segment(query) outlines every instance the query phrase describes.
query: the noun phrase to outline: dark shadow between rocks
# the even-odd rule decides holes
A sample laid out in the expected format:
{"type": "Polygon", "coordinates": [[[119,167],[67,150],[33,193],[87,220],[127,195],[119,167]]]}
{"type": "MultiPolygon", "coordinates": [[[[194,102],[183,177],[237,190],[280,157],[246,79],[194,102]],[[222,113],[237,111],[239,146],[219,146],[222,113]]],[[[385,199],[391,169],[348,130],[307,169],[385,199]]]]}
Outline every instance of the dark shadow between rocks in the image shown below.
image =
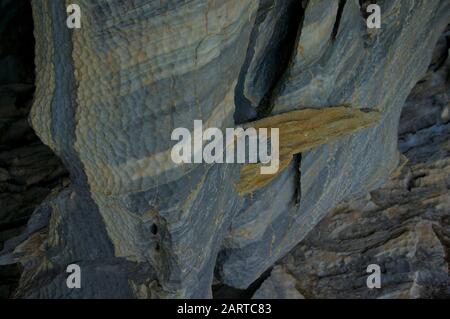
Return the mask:
{"type": "MultiPolygon", "coordinates": [[[[24,228],[31,214],[53,189],[62,186],[68,174],[60,161],[49,148],[40,141],[29,124],[28,117],[32,104],[35,88],[34,84],[35,80],[33,20],[30,0],[0,0],[0,153],[0,251],[5,241],[20,234],[24,228]]],[[[0,299],[9,297],[17,285],[20,275],[19,265],[0,266],[0,299]]]]}

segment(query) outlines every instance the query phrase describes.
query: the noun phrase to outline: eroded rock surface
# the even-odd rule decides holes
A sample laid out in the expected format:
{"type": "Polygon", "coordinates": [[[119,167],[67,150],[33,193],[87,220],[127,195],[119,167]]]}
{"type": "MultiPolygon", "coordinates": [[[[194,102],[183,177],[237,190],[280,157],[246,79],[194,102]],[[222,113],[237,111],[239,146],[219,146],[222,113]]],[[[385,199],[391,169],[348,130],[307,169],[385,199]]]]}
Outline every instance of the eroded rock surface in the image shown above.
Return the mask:
{"type": "MultiPolygon", "coordinates": [[[[278,267],[294,279],[290,283],[307,298],[450,298],[449,256],[450,248],[450,129],[449,116],[450,88],[449,77],[450,73],[449,42],[448,31],[438,44],[430,70],[413,90],[404,107],[399,128],[399,147],[403,155],[402,166],[382,187],[365,196],[340,205],[335,209],[309,234],[307,238],[280,261],[278,267]],[[369,275],[366,270],[371,263],[381,266],[381,289],[367,289],[366,280],[369,275]]],[[[287,283],[275,272],[267,281],[271,288],[287,283]]],[[[264,284],[257,293],[276,298],[280,296],[276,289],[264,290],[264,284]]]]}
{"type": "Polygon", "coordinates": [[[289,66],[270,98],[272,114],[300,108],[315,107],[321,108],[343,104],[347,104],[376,109],[382,113],[380,124],[354,135],[303,153],[300,165],[292,164],[281,177],[263,192],[254,194],[233,219],[230,231],[224,242],[218,264],[222,280],[228,285],[244,288],[259,275],[273,264],[276,258],[285,254],[292,248],[334,207],[342,201],[380,186],[395,169],[398,163],[397,138],[398,124],[402,107],[410,91],[427,70],[434,47],[449,20],[450,11],[447,3],[436,1],[423,2],[393,1],[379,1],[384,18],[381,30],[367,30],[358,1],[342,1],[342,6],[330,5],[330,1],[307,1],[298,41],[289,66]],[[296,204],[299,192],[302,196],[298,208],[296,204]],[[328,20],[336,22],[332,28],[327,25],[328,20]],[[296,172],[300,166],[301,178],[296,172]],[[430,25],[436,26],[431,33],[430,25]]]}
{"type": "Polygon", "coordinates": [[[425,72],[431,59],[432,50],[450,18],[450,3],[445,0],[419,1],[379,1],[384,17],[382,30],[369,33],[358,0],[336,1],[312,0],[295,3],[291,1],[154,1],[146,0],[97,2],[78,0],[82,13],[82,29],[71,31],[65,25],[67,2],[37,0],[33,2],[36,43],[36,95],[30,118],[39,137],[59,155],[71,174],[71,186],[50,198],[37,209],[24,234],[6,244],[0,263],[21,262],[25,269],[15,297],[43,298],[132,297],[145,298],[168,297],[210,297],[214,273],[218,281],[237,288],[245,288],[309,234],[331,208],[343,200],[380,186],[398,165],[397,132],[400,112],[408,93],[425,72]],[[308,107],[323,108],[345,104],[380,112],[380,122],[376,125],[304,153],[267,186],[242,198],[233,187],[239,178],[240,165],[176,165],[170,158],[172,130],[177,127],[192,128],[194,119],[200,119],[214,127],[233,127],[235,123],[308,107]],[[86,277],[84,289],[69,290],[65,283],[65,268],[72,263],[80,264],[86,277]],[[274,57],[278,51],[284,59],[282,64],[274,57]]]}

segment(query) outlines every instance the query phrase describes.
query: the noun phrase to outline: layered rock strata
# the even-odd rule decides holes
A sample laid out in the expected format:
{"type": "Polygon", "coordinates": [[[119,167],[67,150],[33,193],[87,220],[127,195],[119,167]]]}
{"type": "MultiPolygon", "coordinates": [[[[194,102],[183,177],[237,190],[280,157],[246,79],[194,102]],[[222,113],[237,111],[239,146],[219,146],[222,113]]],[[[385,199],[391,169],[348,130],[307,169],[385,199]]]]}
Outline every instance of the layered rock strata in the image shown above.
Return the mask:
{"type": "Polygon", "coordinates": [[[67,1],[35,0],[33,4],[36,44],[36,93],[30,119],[38,135],[63,161],[71,176],[71,186],[47,200],[35,212],[24,234],[5,244],[0,263],[20,262],[25,267],[15,297],[42,298],[134,297],[143,298],[169,297],[210,298],[214,273],[218,281],[237,288],[245,288],[308,235],[333,207],[343,200],[368,191],[382,184],[398,165],[397,132],[401,109],[410,91],[425,72],[431,59],[432,50],[450,18],[450,3],[445,0],[419,1],[377,1],[383,11],[383,24],[380,30],[368,30],[360,2],[355,0],[341,1],[314,0],[298,2],[290,1],[153,1],[147,0],[94,2],[86,0],[77,1],[82,11],[82,29],[70,30],[65,26],[67,1]],[[307,108],[323,109],[338,105],[351,105],[380,112],[380,120],[376,125],[303,153],[266,186],[242,198],[233,187],[239,178],[240,165],[225,164],[177,165],[170,159],[172,129],[179,127],[192,128],[193,120],[200,120],[212,127],[225,128],[254,119],[307,108]],[[76,262],[83,270],[83,289],[67,289],[65,267],[76,262]],[[277,51],[283,59],[275,59],[277,51]]]}

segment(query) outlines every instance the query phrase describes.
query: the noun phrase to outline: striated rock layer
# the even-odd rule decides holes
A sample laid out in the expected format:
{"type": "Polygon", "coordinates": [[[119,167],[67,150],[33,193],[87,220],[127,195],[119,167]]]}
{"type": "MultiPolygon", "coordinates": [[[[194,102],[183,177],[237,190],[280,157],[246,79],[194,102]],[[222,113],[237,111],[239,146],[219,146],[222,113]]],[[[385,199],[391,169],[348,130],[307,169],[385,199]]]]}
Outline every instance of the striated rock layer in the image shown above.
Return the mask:
{"type": "Polygon", "coordinates": [[[71,174],[72,186],[49,198],[36,210],[24,234],[6,243],[0,262],[4,264],[19,261],[25,268],[15,297],[43,298],[133,297],[144,298],[168,297],[201,298],[210,297],[214,273],[218,281],[237,288],[245,288],[304,238],[323,218],[330,209],[343,200],[381,185],[398,165],[397,130],[401,108],[409,92],[426,70],[431,58],[432,50],[450,18],[450,3],[446,0],[416,1],[378,1],[383,13],[383,29],[368,32],[358,0],[339,1],[318,0],[302,1],[205,1],[157,1],[145,0],[123,1],[77,1],[82,11],[82,28],[71,31],[65,25],[67,1],[35,0],[33,4],[36,44],[36,95],[30,119],[39,137],[61,158],[71,174]],[[323,108],[346,105],[380,112],[380,121],[375,125],[297,156],[270,184],[241,198],[234,187],[240,176],[240,165],[224,164],[177,165],[171,161],[171,131],[178,127],[193,128],[193,120],[201,120],[209,126],[223,128],[255,119],[305,108],[323,108]],[[65,283],[67,264],[76,263],[83,269],[82,289],[68,289],[65,283]]]}
{"type": "Polygon", "coordinates": [[[309,298],[450,298],[450,263],[450,116],[450,60],[449,56],[450,36],[448,30],[437,46],[432,64],[426,75],[413,90],[404,107],[399,128],[399,147],[403,155],[402,165],[382,187],[366,195],[338,206],[297,246],[286,256],[280,260],[270,276],[255,294],[271,298],[284,297],[279,287],[284,287],[293,296],[300,293],[309,298]],[[367,267],[370,263],[381,266],[381,288],[371,290],[366,287],[367,267]]]}
{"type": "MultiPolygon", "coordinates": [[[[261,273],[261,269],[268,269],[276,259],[289,251],[325,216],[326,212],[343,200],[366,192],[379,186],[394,170],[398,163],[397,136],[398,123],[402,106],[411,89],[427,70],[435,44],[450,19],[449,3],[442,1],[378,1],[383,13],[383,24],[381,30],[371,31],[367,30],[358,1],[344,1],[340,9],[328,1],[308,1],[292,58],[285,73],[271,93],[271,114],[297,109],[301,106],[322,108],[344,104],[376,109],[381,112],[381,119],[379,124],[336,142],[302,153],[300,166],[301,176],[298,177],[296,164],[289,167],[282,176],[263,192],[255,194],[233,219],[230,231],[225,240],[219,257],[218,268],[222,279],[227,285],[244,288],[261,273]],[[295,200],[300,192],[301,198],[298,208],[295,200]],[[334,21],[334,27],[327,27],[326,21],[334,21]]],[[[267,105],[262,105],[260,113],[264,114],[267,105]]]]}

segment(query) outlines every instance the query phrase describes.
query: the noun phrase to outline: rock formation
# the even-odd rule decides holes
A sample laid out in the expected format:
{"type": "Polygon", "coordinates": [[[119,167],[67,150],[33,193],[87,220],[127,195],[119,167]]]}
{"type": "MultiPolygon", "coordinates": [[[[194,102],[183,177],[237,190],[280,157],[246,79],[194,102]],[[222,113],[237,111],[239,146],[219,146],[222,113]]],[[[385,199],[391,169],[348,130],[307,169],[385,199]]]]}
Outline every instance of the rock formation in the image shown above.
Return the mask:
{"type": "Polygon", "coordinates": [[[402,163],[399,168],[383,186],[361,197],[339,205],[296,247],[286,256],[280,260],[267,280],[255,294],[256,297],[262,295],[267,298],[283,298],[287,292],[296,299],[300,293],[309,298],[450,298],[450,214],[450,59],[449,54],[450,34],[448,30],[437,47],[433,61],[426,75],[413,90],[404,107],[399,128],[399,148],[403,155],[402,163]],[[367,289],[366,282],[367,274],[366,269],[369,264],[378,264],[382,271],[381,289],[367,289]]]}
{"type": "MultiPolygon", "coordinates": [[[[247,288],[278,260],[309,235],[333,207],[342,201],[368,192],[382,185],[398,166],[397,132],[401,110],[410,91],[427,70],[435,45],[450,19],[450,4],[447,0],[397,1],[376,1],[382,9],[383,22],[381,30],[368,30],[365,20],[365,1],[294,0],[220,1],[195,0],[191,1],[100,1],[78,0],[82,13],[82,28],[71,30],[66,27],[66,1],[36,0],[32,2],[36,45],[36,89],[30,120],[39,138],[56,153],[70,173],[71,185],[59,192],[55,192],[35,210],[24,233],[6,242],[0,257],[0,264],[20,263],[24,269],[14,297],[39,298],[169,298],[211,298],[213,281],[241,289],[247,288]],[[380,115],[378,122],[363,129],[296,155],[286,168],[264,187],[241,197],[233,186],[239,181],[242,165],[230,164],[176,165],[170,158],[172,130],[178,127],[192,128],[193,120],[202,120],[211,127],[226,128],[284,113],[313,108],[323,110],[345,104],[380,115]],[[66,267],[73,262],[83,269],[82,289],[69,289],[66,285],[66,267]]],[[[411,236],[422,236],[432,224],[423,221],[411,236]]],[[[287,276],[297,278],[309,268],[302,268],[287,276]]],[[[307,289],[297,293],[310,297],[307,289]]],[[[287,278],[282,272],[277,278],[287,278]]]]}
{"type": "MultiPolygon", "coordinates": [[[[357,131],[375,124],[380,118],[378,111],[368,110],[364,111],[356,108],[341,106],[339,107],[329,107],[322,109],[305,109],[288,112],[265,118],[261,120],[249,123],[248,126],[256,129],[267,128],[277,128],[279,136],[277,140],[279,144],[279,166],[277,172],[273,174],[262,174],[261,169],[262,163],[250,163],[243,166],[236,189],[241,196],[249,194],[270,184],[271,181],[290,164],[295,156],[324,144],[332,142],[357,131]]],[[[272,136],[267,137],[272,141],[272,136]]]]}

